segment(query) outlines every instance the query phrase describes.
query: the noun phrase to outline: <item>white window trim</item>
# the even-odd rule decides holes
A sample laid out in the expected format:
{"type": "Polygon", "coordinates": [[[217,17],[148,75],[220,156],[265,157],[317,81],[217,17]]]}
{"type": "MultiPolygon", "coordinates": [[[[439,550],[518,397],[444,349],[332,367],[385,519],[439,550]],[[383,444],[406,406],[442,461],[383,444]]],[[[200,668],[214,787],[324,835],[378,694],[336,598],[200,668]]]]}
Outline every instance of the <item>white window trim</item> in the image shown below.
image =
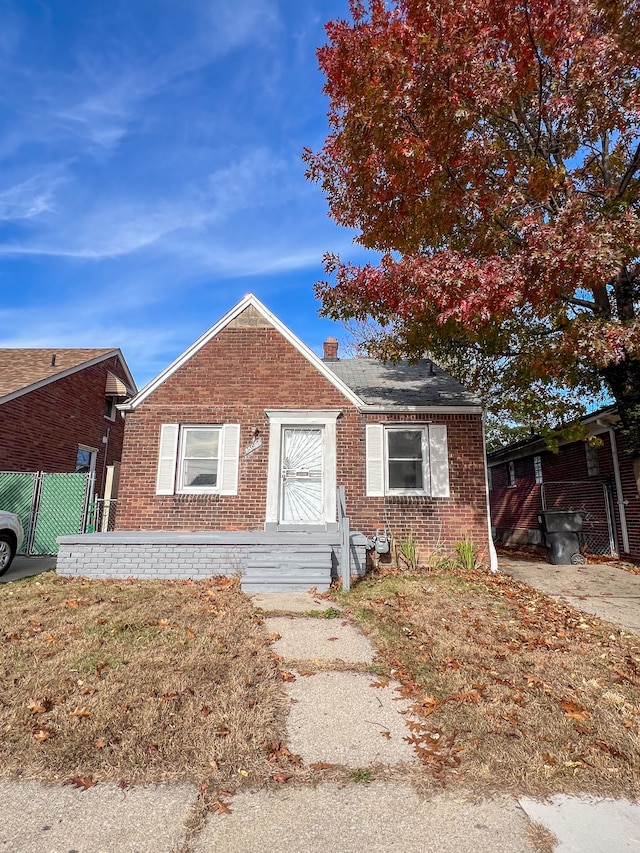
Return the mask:
{"type": "Polygon", "coordinates": [[[450,480],[448,442],[448,432],[446,424],[434,424],[393,422],[381,424],[366,424],[366,493],[368,497],[392,497],[415,496],[437,499],[450,498],[450,480]],[[423,435],[423,489],[393,489],[389,487],[388,432],[393,430],[421,431],[423,435]]]}
{"type": "Polygon", "coordinates": [[[222,425],[186,424],[181,424],[179,432],[179,441],[177,459],[176,494],[216,494],[220,492],[221,486],[221,474],[223,450],[223,430],[222,425]],[[183,486],[184,472],[184,455],[186,444],[186,439],[187,433],[192,430],[203,431],[215,431],[219,434],[218,443],[218,452],[216,476],[216,486],[183,486]]]}
{"type": "Polygon", "coordinates": [[[431,492],[430,485],[430,455],[428,426],[404,424],[385,425],[384,432],[384,484],[385,494],[391,496],[430,496],[431,492]],[[390,433],[400,431],[421,432],[422,468],[422,476],[423,488],[407,489],[392,488],[389,484],[390,463],[389,452],[389,437],[390,433]]]}
{"type": "Polygon", "coordinates": [[[157,473],[156,478],[156,495],[200,494],[238,495],[240,424],[161,424],[159,440],[157,473]],[[183,464],[184,431],[190,428],[213,429],[220,429],[217,483],[216,487],[209,486],[191,487],[181,487],[183,464]]]}
{"type": "Polygon", "coordinates": [[[265,528],[280,524],[280,486],[282,435],[283,428],[288,427],[302,426],[323,428],[323,471],[324,475],[323,514],[323,524],[335,524],[337,517],[336,484],[336,439],[337,433],[336,422],[342,410],[264,410],[270,422],[265,528]]]}
{"type": "Polygon", "coordinates": [[[111,400],[111,405],[110,414],[104,414],[104,418],[112,422],[114,422],[116,418],[117,407],[117,398],[113,395],[106,395],[105,400],[111,400]]]}
{"type": "Polygon", "coordinates": [[[533,458],[534,474],[535,483],[539,485],[544,482],[542,464],[542,459],[540,454],[536,454],[533,458]]]}
{"type": "Polygon", "coordinates": [[[507,488],[515,488],[516,484],[515,465],[514,461],[509,461],[507,464],[507,488]]]}
{"type": "MultiPolygon", "coordinates": [[[[88,473],[91,475],[94,475],[96,470],[97,457],[98,453],[98,448],[83,444],[78,444],[77,448],[77,452],[82,450],[90,453],[90,469],[88,473]]],[[[77,454],[76,456],[76,462],[77,460],[77,454]]]]}

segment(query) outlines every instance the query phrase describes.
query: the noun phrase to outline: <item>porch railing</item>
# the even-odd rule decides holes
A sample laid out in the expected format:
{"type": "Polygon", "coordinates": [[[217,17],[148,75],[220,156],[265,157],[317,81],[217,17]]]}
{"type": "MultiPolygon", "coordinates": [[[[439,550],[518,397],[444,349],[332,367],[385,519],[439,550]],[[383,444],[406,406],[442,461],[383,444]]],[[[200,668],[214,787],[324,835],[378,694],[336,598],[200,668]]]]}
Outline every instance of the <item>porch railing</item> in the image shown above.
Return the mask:
{"type": "Polygon", "coordinates": [[[340,536],[340,569],[342,576],[342,587],[344,591],[350,590],[350,522],[346,512],[346,495],[344,486],[339,486],[337,492],[338,522],[338,528],[340,536]]]}

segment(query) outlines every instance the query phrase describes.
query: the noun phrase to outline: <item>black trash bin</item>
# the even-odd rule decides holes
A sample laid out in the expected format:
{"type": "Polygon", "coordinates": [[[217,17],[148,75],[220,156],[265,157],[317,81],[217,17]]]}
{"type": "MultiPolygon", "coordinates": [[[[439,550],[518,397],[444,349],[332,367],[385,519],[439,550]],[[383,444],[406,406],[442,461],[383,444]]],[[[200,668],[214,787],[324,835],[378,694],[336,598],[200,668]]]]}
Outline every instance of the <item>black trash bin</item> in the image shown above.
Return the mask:
{"type": "Polygon", "coordinates": [[[545,510],[537,517],[543,529],[550,564],[557,565],[583,564],[587,561],[580,552],[578,535],[582,528],[584,515],[581,511],[573,510],[545,510]]]}

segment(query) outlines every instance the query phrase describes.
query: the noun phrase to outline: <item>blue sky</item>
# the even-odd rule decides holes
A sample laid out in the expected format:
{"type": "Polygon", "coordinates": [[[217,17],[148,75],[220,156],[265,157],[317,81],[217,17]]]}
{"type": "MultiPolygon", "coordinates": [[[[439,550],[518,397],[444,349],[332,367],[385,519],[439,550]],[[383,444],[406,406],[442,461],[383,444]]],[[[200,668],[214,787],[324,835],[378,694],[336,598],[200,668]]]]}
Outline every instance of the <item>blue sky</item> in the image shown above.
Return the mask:
{"type": "Polygon", "coordinates": [[[303,178],[302,147],[319,148],[327,132],[326,107],[314,49],[325,41],[323,24],[333,17],[347,17],[347,0],[73,0],[0,2],[0,289],[0,346],[120,346],[140,387],[154,376],[248,292],[253,292],[317,353],[328,334],[343,335],[341,328],[318,318],[312,283],[322,277],[321,254],[329,249],[362,260],[351,233],[332,224],[320,189],[303,178]]]}

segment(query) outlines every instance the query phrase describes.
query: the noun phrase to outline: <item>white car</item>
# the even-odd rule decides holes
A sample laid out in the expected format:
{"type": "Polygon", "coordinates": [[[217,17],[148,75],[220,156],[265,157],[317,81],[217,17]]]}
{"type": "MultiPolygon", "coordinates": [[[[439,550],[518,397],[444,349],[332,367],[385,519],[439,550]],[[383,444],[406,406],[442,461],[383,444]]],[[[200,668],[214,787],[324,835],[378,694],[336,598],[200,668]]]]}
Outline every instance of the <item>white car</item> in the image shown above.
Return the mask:
{"type": "Polygon", "coordinates": [[[16,514],[6,511],[0,510],[0,575],[4,574],[10,566],[16,553],[20,548],[24,538],[22,522],[16,514]]]}

